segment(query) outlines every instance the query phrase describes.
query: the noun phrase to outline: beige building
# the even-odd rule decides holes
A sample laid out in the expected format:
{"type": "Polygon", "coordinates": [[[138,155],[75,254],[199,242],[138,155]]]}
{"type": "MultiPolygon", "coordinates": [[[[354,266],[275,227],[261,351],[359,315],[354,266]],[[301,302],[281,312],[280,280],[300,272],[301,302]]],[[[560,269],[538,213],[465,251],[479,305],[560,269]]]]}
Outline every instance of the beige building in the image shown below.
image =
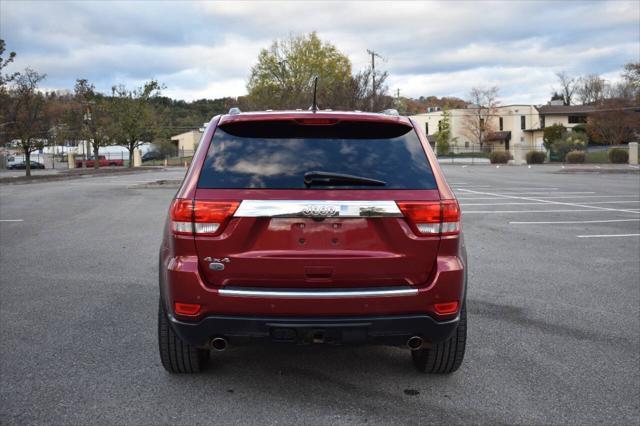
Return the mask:
{"type": "Polygon", "coordinates": [[[176,135],[170,138],[171,140],[176,146],[180,155],[188,154],[192,154],[195,150],[201,138],[203,133],[197,130],[191,131],[176,135]]]}
{"type": "MultiPolygon", "coordinates": [[[[516,163],[522,163],[527,151],[534,150],[544,150],[543,141],[543,130],[546,125],[561,124],[568,128],[585,123],[587,115],[594,108],[587,106],[566,106],[553,102],[548,105],[540,106],[517,104],[498,107],[496,113],[489,118],[489,126],[492,130],[486,136],[483,150],[507,150],[511,152],[516,163]]],[[[473,107],[465,109],[449,109],[451,138],[450,145],[454,152],[477,152],[481,149],[477,139],[469,129],[469,123],[474,113],[473,107]]],[[[411,116],[425,132],[431,144],[435,145],[435,135],[438,131],[444,112],[440,109],[425,113],[411,116]]]]}

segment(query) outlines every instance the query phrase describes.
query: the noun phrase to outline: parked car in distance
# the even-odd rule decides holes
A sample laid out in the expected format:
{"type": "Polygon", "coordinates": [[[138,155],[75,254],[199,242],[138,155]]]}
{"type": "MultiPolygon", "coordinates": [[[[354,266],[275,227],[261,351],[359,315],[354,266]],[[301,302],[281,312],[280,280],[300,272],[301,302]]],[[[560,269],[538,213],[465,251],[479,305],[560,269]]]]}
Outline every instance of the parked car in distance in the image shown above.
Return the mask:
{"type": "Polygon", "coordinates": [[[466,342],[466,251],[462,233],[460,208],[421,129],[410,119],[390,112],[383,114],[352,112],[307,111],[242,113],[237,110],[212,119],[181,186],[170,205],[159,255],[159,288],[158,335],[161,363],[170,373],[192,373],[200,371],[210,359],[210,350],[221,351],[232,345],[277,343],[302,344],[382,344],[408,348],[415,367],[423,373],[450,373],[457,370],[463,361],[466,342]]]}
{"type": "Polygon", "coordinates": [[[149,151],[143,155],[142,158],[142,162],[144,162],[156,160],[164,160],[165,156],[164,154],[158,151],[149,151]]]}
{"type": "MultiPolygon", "coordinates": [[[[22,170],[26,169],[26,162],[22,161],[24,162],[14,163],[9,165],[7,169],[22,169],[22,170]]],[[[30,161],[30,169],[45,169],[45,166],[41,163],[34,161],[30,161]]]]}
{"type": "MultiPolygon", "coordinates": [[[[114,159],[108,158],[104,155],[98,156],[99,167],[116,166],[123,166],[125,162],[121,159],[114,159]]],[[[86,161],[86,167],[89,168],[94,167],[94,160],[95,162],[94,156],[89,156],[86,161]]],[[[83,159],[76,159],[75,164],[76,168],[81,168],[83,163],[83,159]]]]}

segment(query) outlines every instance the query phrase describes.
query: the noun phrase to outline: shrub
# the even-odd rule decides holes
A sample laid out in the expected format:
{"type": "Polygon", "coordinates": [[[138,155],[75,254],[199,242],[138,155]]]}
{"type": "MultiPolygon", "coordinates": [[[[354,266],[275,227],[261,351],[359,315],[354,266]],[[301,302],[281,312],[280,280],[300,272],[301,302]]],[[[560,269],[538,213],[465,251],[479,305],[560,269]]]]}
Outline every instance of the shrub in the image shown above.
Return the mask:
{"type": "Polygon", "coordinates": [[[584,134],[573,132],[566,132],[560,140],[555,141],[552,145],[551,149],[557,158],[557,160],[564,162],[567,154],[572,151],[580,151],[584,150],[587,142],[587,138],[584,134]]]}
{"type": "Polygon", "coordinates": [[[507,151],[495,151],[491,152],[489,157],[491,164],[506,164],[511,158],[511,154],[507,151]]]}
{"type": "Polygon", "coordinates": [[[574,164],[583,163],[585,162],[586,155],[584,151],[581,151],[575,150],[566,154],[566,162],[574,164]]]}
{"type": "Polygon", "coordinates": [[[627,151],[623,149],[619,148],[613,148],[608,151],[609,162],[619,164],[628,163],[629,155],[627,151]]]}
{"type": "Polygon", "coordinates": [[[440,142],[439,140],[436,144],[436,151],[438,156],[443,156],[449,154],[450,147],[448,142],[444,141],[440,142]]]}
{"type": "Polygon", "coordinates": [[[543,133],[543,144],[548,151],[551,147],[556,141],[561,140],[566,133],[566,129],[563,125],[559,124],[553,124],[555,125],[545,127],[543,133]]]}
{"type": "Polygon", "coordinates": [[[530,151],[526,153],[526,160],[527,164],[543,164],[546,158],[546,153],[541,151],[530,151]]]}

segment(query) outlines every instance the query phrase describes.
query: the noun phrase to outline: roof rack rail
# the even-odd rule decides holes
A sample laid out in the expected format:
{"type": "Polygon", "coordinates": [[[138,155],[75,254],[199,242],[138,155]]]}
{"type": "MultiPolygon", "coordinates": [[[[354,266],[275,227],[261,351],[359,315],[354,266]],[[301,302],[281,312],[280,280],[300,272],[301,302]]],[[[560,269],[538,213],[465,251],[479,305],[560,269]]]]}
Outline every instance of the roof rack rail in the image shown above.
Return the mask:
{"type": "Polygon", "coordinates": [[[381,113],[387,115],[399,116],[400,115],[397,109],[386,109],[381,112],[381,113]]]}
{"type": "Polygon", "coordinates": [[[243,112],[237,107],[233,107],[229,109],[228,114],[231,115],[237,115],[243,112]]]}

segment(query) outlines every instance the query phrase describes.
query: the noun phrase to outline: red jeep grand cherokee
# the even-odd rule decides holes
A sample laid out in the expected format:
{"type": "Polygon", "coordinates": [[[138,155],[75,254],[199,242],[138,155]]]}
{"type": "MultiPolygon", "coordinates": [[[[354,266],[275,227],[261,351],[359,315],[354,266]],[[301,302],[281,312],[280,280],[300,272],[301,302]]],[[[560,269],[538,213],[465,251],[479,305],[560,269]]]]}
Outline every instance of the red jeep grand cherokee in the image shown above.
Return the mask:
{"type": "Polygon", "coordinates": [[[171,205],[159,257],[160,302],[159,307],[159,347],[162,364],[171,373],[198,373],[208,361],[210,348],[221,352],[231,345],[274,342],[310,344],[372,343],[409,347],[417,370],[433,373],[449,373],[458,369],[464,357],[466,334],[466,253],[462,236],[458,204],[425,137],[410,119],[396,115],[353,112],[303,111],[242,113],[234,109],[229,114],[215,117],[208,126],[184,180],[171,205]]]}

